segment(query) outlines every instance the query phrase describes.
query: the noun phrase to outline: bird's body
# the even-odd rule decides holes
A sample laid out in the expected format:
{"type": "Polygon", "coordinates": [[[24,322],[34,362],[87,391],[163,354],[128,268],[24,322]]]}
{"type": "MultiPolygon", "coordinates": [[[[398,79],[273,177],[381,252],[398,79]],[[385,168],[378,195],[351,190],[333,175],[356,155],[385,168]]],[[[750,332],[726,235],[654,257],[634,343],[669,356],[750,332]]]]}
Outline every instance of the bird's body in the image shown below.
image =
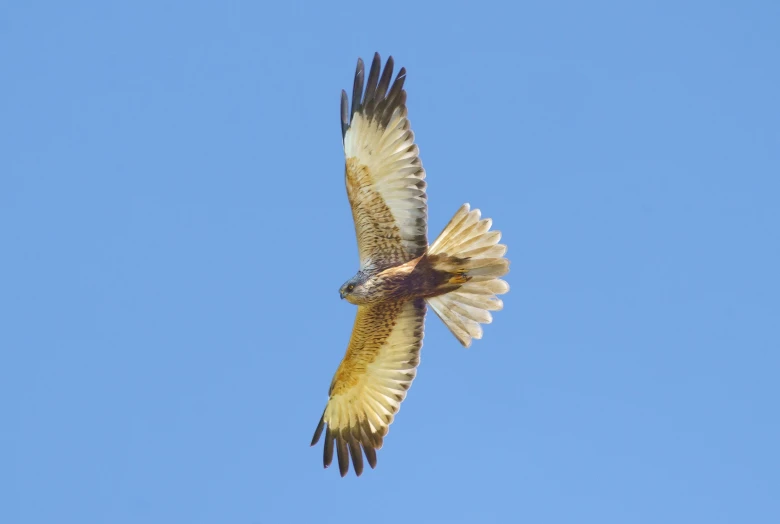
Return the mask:
{"type": "Polygon", "coordinates": [[[357,475],[363,471],[363,454],[373,468],[376,464],[376,454],[416,374],[423,337],[425,313],[429,305],[465,347],[483,334],[480,324],[491,322],[490,311],[502,309],[503,302],[495,296],[509,291],[506,283],[499,278],[508,272],[509,261],[503,257],[507,248],[499,244],[500,232],[490,231],[491,219],[481,219],[480,212],[463,205],[431,246],[427,240],[427,201],[425,175],[407,116],[404,68],[390,86],[394,64],[391,56],[380,76],[381,62],[378,54],[374,57],[364,92],[364,63],[358,59],[351,109],[346,92],[342,92],[341,110],[342,130],[346,160],[345,183],[354,218],[361,269],[340,288],[340,296],[359,307],[347,351],[332,380],[327,405],[311,442],[314,446],[325,431],[323,462],[328,468],[336,450],[342,477],[348,472],[350,455],[357,475]]]}
{"type": "Polygon", "coordinates": [[[436,269],[436,263],[444,257],[423,255],[408,262],[404,263],[371,273],[359,273],[349,281],[357,283],[352,291],[342,293],[343,297],[355,305],[359,305],[396,300],[408,300],[416,298],[429,298],[446,293],[455,289],[466,280],[463,276],[449,271],[436,269]]]}

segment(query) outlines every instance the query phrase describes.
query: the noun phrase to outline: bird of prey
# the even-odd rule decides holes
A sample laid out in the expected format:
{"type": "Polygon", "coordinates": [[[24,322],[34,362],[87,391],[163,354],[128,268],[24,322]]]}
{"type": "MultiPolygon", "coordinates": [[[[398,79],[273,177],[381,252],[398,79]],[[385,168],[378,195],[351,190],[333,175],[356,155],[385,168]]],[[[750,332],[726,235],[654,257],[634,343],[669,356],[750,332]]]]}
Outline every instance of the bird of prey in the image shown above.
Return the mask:
{"type": "Polygon", "coordinates": [[[380,55],[375,54],[366,80],[363,60],[358,59],[350,105],[346,91],[341,94],[341,128],[346,159],[345,180],[357,238],[360,266],[358,272],[339,289],[340,296],[358,307],[349,345],[330,385],[329,399],[311,442],[313,447],[325,432],[323,459],[325,469],[332,463],[335,447],[341,476],[348,474],[350,457],[357,476],[363,472],[363,454],[371,467],[376,467],[376,454],[416,374],[422,344],[426,306],[430,306],[465,348],[482,336],[481,323],[491,323],[491,312],[504,307],[497,295],[508,292],[508,284],[499,278],[509,271],[509,261],[504,257],[506,246],[499,244],[500,232],[490,230],[492,221],[464,203],[432,245],[427,242],[427,201],[425,175],[407,115],[404,67],[392,82],[393,58],[389,57],[382,71],[380,55]]]}

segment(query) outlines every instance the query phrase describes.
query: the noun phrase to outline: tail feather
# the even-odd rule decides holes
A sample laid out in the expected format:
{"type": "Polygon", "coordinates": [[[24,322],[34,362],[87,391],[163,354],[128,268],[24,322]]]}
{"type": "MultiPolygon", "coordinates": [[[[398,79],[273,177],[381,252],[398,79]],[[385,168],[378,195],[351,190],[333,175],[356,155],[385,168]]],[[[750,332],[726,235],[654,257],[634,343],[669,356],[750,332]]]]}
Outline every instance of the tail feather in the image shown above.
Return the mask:
{"type": "Polygon", "coordinates": [[[465,347],[469,347],[473,339],[480,339],[483,333],[481,325],[492,322],[491,311],[502,310],[503,302],[495,296],[509,291],[509,285],[499,278],[509,272],[509,260],[504,258],[507,247],[498,243],[502,235],[497,231],[489,231],[492,224],[492,219],[481,219],[480,210],[470,210],[469,204],[464,204],[429,248],[428,255],[441,255],[434,258],[436,269],[458,275],[464,283],[450,292],[426,299],[431,308],[465,347]]]}
{"type": "Polygon", "coordinates": [[[489,245],[469,250],[460,255],[464,258],[474,258],[478,257],[493,258],[502,258],[508,249],[505,245],[498,244],[496,245],[489,245]]]}
{"type": "Polygon", "coordinates": [[[503,302],[498,298],[493,295],[475,294],[468,292],[463,292],[461,287],[458,291],[451,292],[453,296],[460,303],[487,311],[497,311],[503,309],[503,302]]]}
{"type": "MultiPolygon", "coordinates": [[[[509,286],[505,281],[496,279],[497,280],[493,280],[482,282],[474,282],[472,281],[465,284],[459,289],[459,292],[481,295],[495,295],[504,294],[509,291],[509,286]]],[[[498,300],[497,297],[492,297],[498,300]]]]}
{"type": "MultiPolygon", "coordinates": [[[[469,214],[469,205],[466,204],[460,208],[446,226],[439,236],[429,248],[429,252],[437,253],[440,252],[446,252],[447,245],[452,238],[451,233],[460,226],[464,219],[468,218],[469,214]]],[[[472,223],[476,222],[478,218],[471,222],[472,223]]]]}
{"type": "Polygon", "coordinates": [[[457,304],[455,299],[450,294],[446,294],[428,300],[428,304],[461,343],[466,347],[470,345],[472,338],[481,339],[483,332],[479,322],[464,315],[459,313],[456,309],[457,304]]]}
{"type": "Polygon", "coordinates": [[[489,264],[481,265],[472,269],[470,264],[464,264],[464,269],[466,269],[466,276],[471,277],[471,281],[477,282],[491,280],[498,278],[506,274],[509,269],[509,261],[506,259],[489,259],[489,264]]]}

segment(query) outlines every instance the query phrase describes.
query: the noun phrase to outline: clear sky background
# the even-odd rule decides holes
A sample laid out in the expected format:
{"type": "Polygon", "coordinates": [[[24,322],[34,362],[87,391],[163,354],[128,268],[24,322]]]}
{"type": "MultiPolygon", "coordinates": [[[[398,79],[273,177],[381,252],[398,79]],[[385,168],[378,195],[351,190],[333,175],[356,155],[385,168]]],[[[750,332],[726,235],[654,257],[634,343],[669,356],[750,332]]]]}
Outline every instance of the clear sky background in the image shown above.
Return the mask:
{"type": "Polygon", "coordinates": [[[235,2],[30,2],[0,4],[0,406],[0,521],[10,524],[159,523],[403,522],[656,523],[780,523],[780,209],[780,3],[776,2],[235,2]],[[384,444],[377,469],[343,479],[308,445],[349,337],[355,311],[336,291],[357,269],[356,245],[344,187],[338,101],[341,89],[351,86],[356,58],[376,51],[408,68],[408,107],[429,182],[430,235],[434,238],[463,201],[480,208],[503,231],[512,263],[504,309],[470,350],[463,349],[435,316],[429,316],[420,372],[384,444]]]}

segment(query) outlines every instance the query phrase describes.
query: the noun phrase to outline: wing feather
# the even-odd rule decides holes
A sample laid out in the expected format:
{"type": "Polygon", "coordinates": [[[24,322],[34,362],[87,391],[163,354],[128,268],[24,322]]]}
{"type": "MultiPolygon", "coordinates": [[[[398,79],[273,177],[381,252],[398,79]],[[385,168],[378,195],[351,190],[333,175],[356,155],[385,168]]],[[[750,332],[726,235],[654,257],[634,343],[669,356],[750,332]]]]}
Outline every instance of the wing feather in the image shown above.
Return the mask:
{"type": "MultiPolygon", "coordinates": [[[[355,76],[353,86],[353,93],[352,106],[350,118],[350,123],[352,117],[359,108],[360,96],[363,90],[364,72],[364,64],[362,59],[358,58],[355,76]]],[[[372,69],[369,78],[369,88],[372,82],[372,77],[374,74],[374,68],[372,63],[372,69]]]]}
{"type": "Polygon", "coordinates": [[[350,110],[346,94],[342,91],[341,118],[346,164],[345,176],[347,192],[352,209],[356,232],[361,269],[379,270],[405,262],[423,254],[427,246],[427,202],[425,174],[407,115],[405,82],[406,72],[402,67],[391,86],[394,63],[390,56],[382,71],[380,55],[375,54],[364,90],[364,63],[358,59],[350,110]]]}
{"type": "Polygon", "coordinates": [[[312,439],[312,446],[317,443],[324,430],[325,435],[323,463],[326,468],[332,463],[335,448],[341,477],[348,472],[350,455],[357,476],[363,471],[363,453],[372,469],[376,464],[376,451],[382,447],[383,440],[416,374],[422,342],[426,307],[423,298],[410,301],[383,303],[359,306],[351,339],[346,353],[331,383],[329,400],[312,439]]]}

